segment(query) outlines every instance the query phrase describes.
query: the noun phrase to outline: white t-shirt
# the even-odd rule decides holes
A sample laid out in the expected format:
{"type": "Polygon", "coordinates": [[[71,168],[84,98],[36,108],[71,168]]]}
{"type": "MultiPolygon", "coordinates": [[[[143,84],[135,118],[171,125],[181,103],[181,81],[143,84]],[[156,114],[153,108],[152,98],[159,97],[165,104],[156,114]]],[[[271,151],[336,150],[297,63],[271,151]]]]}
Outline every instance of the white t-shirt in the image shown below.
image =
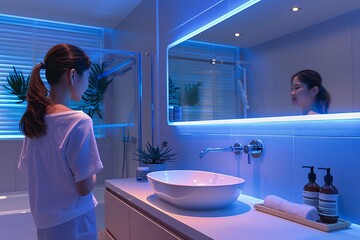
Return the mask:
{"type": "Polygon", "coordinates": [[[93,195],[81,196],[78,192],[75,183],[85,179],[100,171],[103,167],[99,154],[92,126],[92,119],[87,115],[81,111],[67,111],[63,112],[45,115],[45,119],[47,126],[47,134],[38,138],[25,138],[19,161],[18,168],[27,173],[30,206],[34,221],[36,227],[40,229],[51,227],[66,222],[87,212],[96,206],[97,202],[93,195]]]}

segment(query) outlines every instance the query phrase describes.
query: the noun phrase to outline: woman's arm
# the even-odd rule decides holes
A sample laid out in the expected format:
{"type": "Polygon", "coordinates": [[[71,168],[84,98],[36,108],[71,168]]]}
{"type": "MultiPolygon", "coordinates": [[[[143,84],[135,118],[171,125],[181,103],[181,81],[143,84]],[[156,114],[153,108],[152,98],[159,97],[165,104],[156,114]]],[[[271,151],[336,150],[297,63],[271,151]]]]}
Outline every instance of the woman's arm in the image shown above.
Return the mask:
{"type": "Polygon", "coordinates": [[[85,196],[89,194],[93,189],[95,187],[96,181],[96,173],[88,178],[80,181],[76,183],[77,190],[80,195],[85,196]]]}

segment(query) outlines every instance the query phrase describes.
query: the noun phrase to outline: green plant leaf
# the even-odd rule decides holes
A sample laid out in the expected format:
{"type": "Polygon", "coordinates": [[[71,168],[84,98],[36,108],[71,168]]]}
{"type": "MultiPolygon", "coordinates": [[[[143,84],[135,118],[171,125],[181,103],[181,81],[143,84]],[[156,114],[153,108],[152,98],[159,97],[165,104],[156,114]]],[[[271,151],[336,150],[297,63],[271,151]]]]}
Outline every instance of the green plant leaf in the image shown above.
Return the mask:
{"type": "Polygon", "coordinates": [[[169,89],[168,87],[169,95],[169,105],[175,106],[179,106],[180,104],[180,91],[179,93],[180,88],[173,82],[171,78],[169,78],[169,89]]]}
{"type": "Polygon", "coordinates": [[[160,164],[171,161],[175,160],[175,157],[177,154],[173,152],[173,150],[168,147],[166,141],[162,142],[161,148],[159,145],[155,146],[151,145],[148,141],[145,148],[146,149],[142,149],[138,148],[136,153],[135,154],[138,158],[139,161],[145,164],[160,164]]]}
{"type": "Polygon", "coordinates": [[[90,68],[89,85],[88,89],[87,89],[82,97],[83,104],[78,108],[86,112],[92,118],[95,112],[102,120],[103,118],[101,111],[101,101],[104,99],[104,95],[108,87],[113,80],[114,76],[109,81],[107,76],[104,76],[105,67],[105,63],[100,64],[102,65],[96,64],[92,64],[90,68]]]}
{"type": "Polygon", "coordinates": [[[201,83],[199,82],[186,82],[184,88],[184,95],[182,100],[182,104],[185,105],[192,106],[196,105],[199,101],[199,86],[201,86],[201,83]]]}
{"type": "Polygon", "coordinates": [[[3,85],[4,88],[11,94],[17,96],[20,101],[16,103],[21,103],[25,101],[26,101],[26,97],[30,78],[29,75],[26,79],[21,71],[16,70],[15,66],[13,66],[13,72],[10,72],[7,78],[8,86],[3,85]]]}

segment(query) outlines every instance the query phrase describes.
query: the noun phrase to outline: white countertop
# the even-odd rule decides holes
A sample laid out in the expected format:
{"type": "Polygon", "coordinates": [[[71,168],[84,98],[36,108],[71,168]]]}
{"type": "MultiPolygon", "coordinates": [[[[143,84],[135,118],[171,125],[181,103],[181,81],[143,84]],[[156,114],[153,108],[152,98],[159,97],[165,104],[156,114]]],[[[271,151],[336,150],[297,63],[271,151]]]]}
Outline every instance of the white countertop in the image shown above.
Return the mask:
{"type": "Polygon", "coordinates": [[[309,240],[314,239],[349,240],[360,240],[360,225],[352,224],[349,228],[331,232],[325,232],[287,220],[258,211],[253,208],[254,204],[264,202],[261,200],[241,194],[237,202],[224,209],[213,211],[193,211],[181,209],[160,199],[154,195],[152,190],[148,182],[139,182],[134,179],[113,179],[105,181],[105,186],[129,201],[139,208],[158,219],[166,223],[194,239],[219,239],[223,240],[240,239],[249,239],[253,240],[262,239],[275,239],[279,240],[304,239],[309,240]]]}

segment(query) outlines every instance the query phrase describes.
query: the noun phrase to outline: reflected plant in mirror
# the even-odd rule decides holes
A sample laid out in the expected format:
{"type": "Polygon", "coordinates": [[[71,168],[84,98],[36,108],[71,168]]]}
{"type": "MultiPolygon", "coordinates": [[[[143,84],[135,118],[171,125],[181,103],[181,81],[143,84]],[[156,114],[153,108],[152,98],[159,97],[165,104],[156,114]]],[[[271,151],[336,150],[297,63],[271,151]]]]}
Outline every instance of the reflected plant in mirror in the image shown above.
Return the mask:
{"type": "Polygon", "coordinates": [[[201,32],[170,45],[168,49],[168,72],[175,84],[182,85],[185,81],[200,82],[199,103],[195,106],[197,113],[189,119],[182,119],[178,121],[191,121],[278,117],[303,115],[303,110],[293,104],[291,94],[289,90],[289,82],[294,74],[305,69],[313,69],[321,73],[322,83],[331,95],[331,104],[327,113],[339,113],[356,112],[360,110],[360,85],[356,79],[360,74],[360,49],[352,47],[358,45],[360,33],[360,1],[354,0],[331,1],[325,0],[302,0],[299,4],[300,11],[292,12],[293,2],[278,0],[271,1],[260,1],[215,25],[201,32]],[[240,33],[235,37],[234,32],[240,33]]]}
{"type": "Polygon", "coordinates": [[[199,101],[199,86],[201,86],[201,82],[186,82],[181,88],[177,87],[169,77],[169,103],[171,110],[171,118],[175,121],[188,120],[192,117],[188,115],[192,109],[187,107],[194,107],[199,101]]]}
{"type": "Polygon", "coordinates": [[[180,106],[180,96],[179,89],[180,89],[169,77],[169,105],[174,106],[180,106]]]}
{"type": "Polygon", "coordinates": [[[201,83],[199,82],[186,82],[184,88],[184,93],[182,98],[182,105],[191,106],[195,106],[199,101],[199,86],[201,86],[201,83]]]}

